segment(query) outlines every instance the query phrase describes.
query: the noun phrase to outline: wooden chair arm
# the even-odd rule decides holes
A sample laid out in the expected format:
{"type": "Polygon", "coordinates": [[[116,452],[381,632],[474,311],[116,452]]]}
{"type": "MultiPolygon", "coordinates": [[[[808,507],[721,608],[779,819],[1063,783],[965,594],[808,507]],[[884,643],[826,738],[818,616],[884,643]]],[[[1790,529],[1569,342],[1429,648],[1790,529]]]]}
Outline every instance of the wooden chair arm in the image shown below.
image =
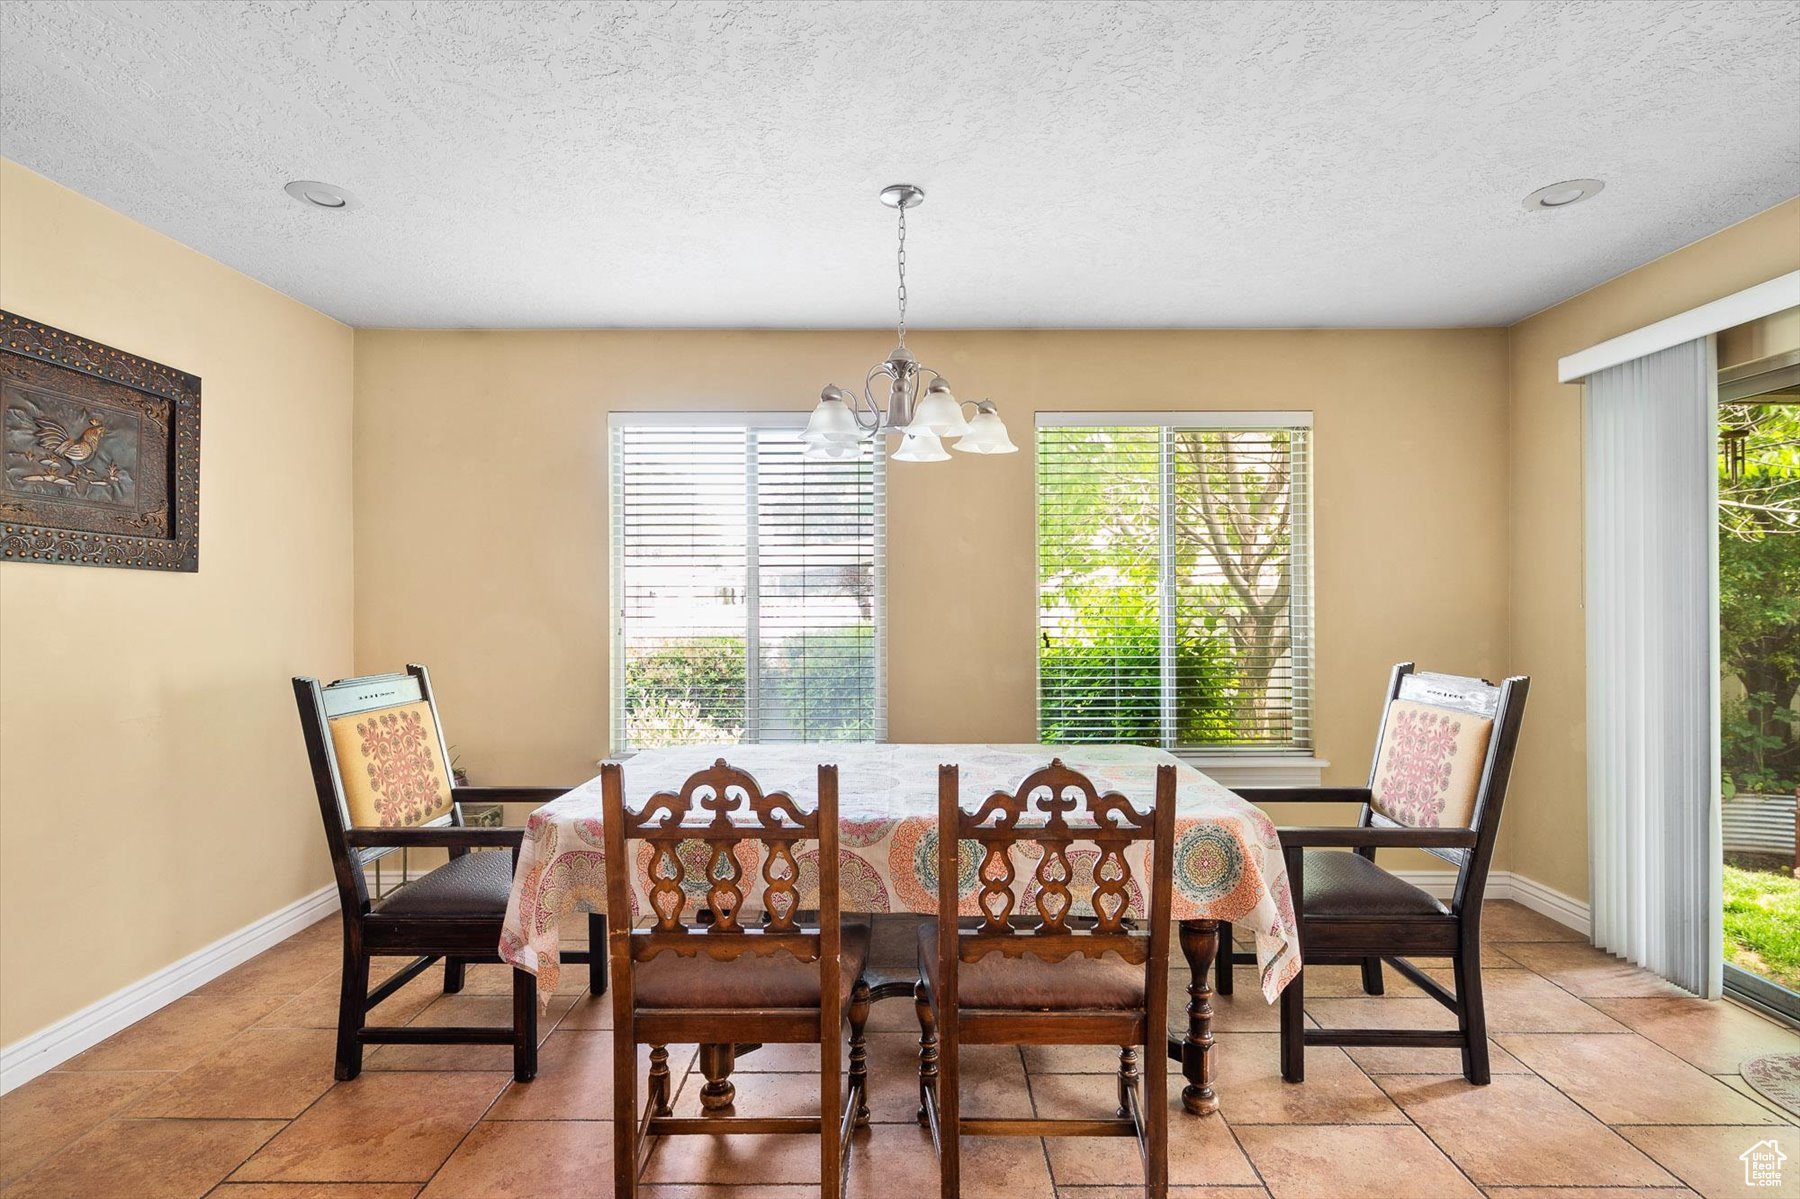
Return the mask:
{"type": "Polygon", "coordinates": [[[1367,787],[1271,787],[1243,787],[1231,788],[1236,795],[1257,804],[1276,803],[1313,803],[1336,802],[1361,804],[1370,802],[1371,792],[1367,787]]]}
{"type": "Polygon", "coordinates": [[[1330,848],[1441,848],[1470,849],[1476,844],[1476,833],[1473,829],[1453,828],[1342,827],[1278,827],[1277,831],[1284,849],[1301,847],[1330,848]]]}
{"type": "Polygon", "coordinates": [[[452,788],[452,798],[457,804],[476,803],[529,803],[540,806],[566,795],[571,788],[559,787],[524,787],[462,786],[452,788]]]}
{"type": "Polygon", "coordinates": [[[350,828],[346,833],[349,845],[358,848],[500,848],[519,849],[527,830],[520,827],[439,826],[422,828],[350,828]]]}

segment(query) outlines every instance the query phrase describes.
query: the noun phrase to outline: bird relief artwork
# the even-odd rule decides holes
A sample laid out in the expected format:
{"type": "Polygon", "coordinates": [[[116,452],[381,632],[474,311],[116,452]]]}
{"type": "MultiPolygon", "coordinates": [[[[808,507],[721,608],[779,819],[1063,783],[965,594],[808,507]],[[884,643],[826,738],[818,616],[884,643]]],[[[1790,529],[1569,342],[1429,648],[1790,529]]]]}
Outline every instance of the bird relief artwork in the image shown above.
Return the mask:
{"type": "Polygon", "coordinates": [[[198,568],[199,379],[181,372],[9,313],[0,315],[0,559],[191,572],[198,568]]]}
{"type": "Polygon", "coordinates": [[[56,397],[21,394],[6,403],[7,482],[9,490],[56,499],[78,499],[86,502],[132,505],[136,488],[135,469],[139,442],[136,418],[121,413],[103,412],[81,405],[56,402],[56,397]]]}

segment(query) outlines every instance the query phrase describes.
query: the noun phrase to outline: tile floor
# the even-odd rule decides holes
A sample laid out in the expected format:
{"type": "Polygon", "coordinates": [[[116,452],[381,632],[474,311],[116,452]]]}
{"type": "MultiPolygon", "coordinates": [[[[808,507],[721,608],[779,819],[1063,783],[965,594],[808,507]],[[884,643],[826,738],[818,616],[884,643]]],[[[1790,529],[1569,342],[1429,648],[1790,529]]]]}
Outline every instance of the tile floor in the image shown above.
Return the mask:
{"type": "MultiPolygon", "coordinates": [[[[1343,1195],[1395,1199],[1627,1199],[1800,1194],[1800,1128],[1744,1086],[1737,1065],[1758,1052],[1800,1049],[1800,1036],[1735,1005],[1698,1002],[1586,946],[1576,934],[1509,902],[1490,905],[1487,985],[1495,1080],[1485,1089],[1464,1084],[1454,1050],[1312,1049],[1304,1086],[1286,1086],[1277,1077],[1276,1018],[1243,968],[1234,998],[1218,1000],[1220,1116],[1172,1119],[1171,1176],[1174,1199],[1294,1199],[1343,1195]],[[1746,1189],[1738,1153],[1771,1136],[1794,1158],[1785,1188],[1746,1189]]],[[[546,1017],[539,1080],[515,1086],[505,1046],[371,1048],[360,1080],[334,1085],[331,1068],[339,925],[332,917],[0,1100],[0,1191],[9,1199],[487,1199],[610,1195],[610,1023],[607,1002],[579,994],[587,971],[573,969],[546,1017]]],[[[872,1127],[858,1138],[851,1169],[852,1196],[935,1195],[935,1166],[914,1120],[916,1028],[909,1003],[878,1004],[871,1023],[872,1127]]],[[[963,1155],[967,1199],[1113,1199],[1138,1193],[1135,1147],[1121,1140],[971,1139],[963,1155]]],[[[816,1192],[816,1145],[809,1137],[669,1140],[656,1148],[647,1166],[645,1195],[659,1199],[796,1199],[816,1192]]],[[[1076,1116],[1108,1105],[1113,1050],[973,1048],[966,1053],[966,1114],[1076,1116]]],[[[1318,1023],[1424,1027],[1447,1023],[1449,1014],[1390,974],[1387,997],[1363,997],[1354,968],[1317,968],[1308,974],[1309,1012],[1318,1023]]],[[[473,968],[464,994],[444,997],[434,970],[385,1003],[380,1022],[498,1022],[506,1019],[506,973],[497,966],[473,968]]],[[[804,1051],[770,1048],[739,1063],[739,1112],[791,1110],[815,1095],[804,1051]]],[[[697,1107],[698,1075],[685,1075],[677,1113],[697,1107]]],[[[691,1046],[673,1059],[692,1066],[691,1046]]]]}

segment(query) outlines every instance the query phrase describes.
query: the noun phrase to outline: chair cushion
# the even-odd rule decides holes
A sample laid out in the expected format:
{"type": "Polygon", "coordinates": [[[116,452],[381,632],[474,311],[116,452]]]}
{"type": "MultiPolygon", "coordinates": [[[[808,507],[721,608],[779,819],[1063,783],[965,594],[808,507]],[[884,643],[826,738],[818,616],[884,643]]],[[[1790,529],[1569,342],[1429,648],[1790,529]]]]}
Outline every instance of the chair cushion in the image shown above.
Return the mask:
{"type": "MultiPolygon", "coordinates": [[[[1145,966],[1126,962],[1115,953],[1104,953],[1098,959],[1076,956],[1053,962],[1031,956],[1011,957],[995,952],[976,961],[959,963],[957,982],[958,1007],[1026,1011],[1127,1010],[1141,1008],[1145,1005],[1145,966]]],[[[938,993],[937,922],[929,919],[918,931],[919,970],[934,996],[938,993]]]]}
{"type": "Polygon", "coordinates": [[[1322,849],[1304,849],[1303,854],[1303,918],[1361,918],[1447,915],[1447,909],[1428,893],[1396,877],[1361,855],[1350,852],[1322,849]]]}
{"type": "Polygon", "coordinates": [[[403,886],[378,904],[375,911],[384,916],[431,917],[459,917],[484,916],[499,919],[504,917],[513,878],[512,856],[510,852],[495,850],[466,853],[403,886]]]}
{"type": "Polygon", "coordinates": [[[1395,700],[1389,707],[1378,752],[1371,798],[1372,808],[1406,827],[1472,827],[1481,773],[1493,727],[1493,720],[1472,713],[1443,708],[1408,700],[1395,700]]]}
{"type": "Polygon", "coordinates": [[[333,718],[328,722],[352,825],[359,827],[411,827],[435,819],[451,811],[452,793],[435,716],[429,703],[418,701],[333,718]]]}
{"type": "MultiPolygon", "coordinates": [[[[765,956],[745,955],[734,960],[720,960],[703,956],[681,957],[669,952],[636,964],[634,975],[634,1001],[642,1009],[715,1008],[815,1008],[821,1003],[818,962],[802,962],[784,951],[765,956]]],[[[871,936],[866,924],[855,923],[843,925],[840,956],[840,1007],[848,1005],[853,984],[865,971],[871,936]]]]}

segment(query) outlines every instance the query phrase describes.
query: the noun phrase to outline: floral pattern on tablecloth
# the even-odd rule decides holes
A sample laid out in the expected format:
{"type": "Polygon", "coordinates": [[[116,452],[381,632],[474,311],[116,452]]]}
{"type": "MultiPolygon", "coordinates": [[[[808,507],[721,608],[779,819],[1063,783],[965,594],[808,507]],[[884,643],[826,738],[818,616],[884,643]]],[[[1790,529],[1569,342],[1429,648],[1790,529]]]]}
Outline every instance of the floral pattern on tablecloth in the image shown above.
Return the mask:
{"type": "MultiPolygon", "coordinates": [[[[752,774],[765,791],[786,791],[806,807],[816,802],[817,767],[823,761],[839,767],[841,909],[847,913],[937,912],[937,766],[959,765],[962,806],[968,811],[996,790],[1015,791],[1025,777],[1055,757],[1091,778],[1101,791],[1119,791],[1145,812],[1153,804],[1156,768],[1167,763],[1177,766],[1177,841],[1174,854],[1173,916],[1225,920],[1254,932],[1263,994],[1271,1003],[1300,968],[1285,862],[1274,825],[1262,811],[1163,750],[1134,746],[807,744],[684,747],[641,751],[624,764],[625,800],[636,809],[656,791],[678,790],[690,775],[722,758],[752,774]]],[[[577,910],[606,910],[600,787],[598,777],[531,813],[514,881],[499,952],[506,961],[536,974],[541,998],[552,994],[558,981],[561,919],[577,910]]],[[[972,841],[959,856],[962,914],[974,914],[976,857],[972,841]]],[[[817,849],[800,856],[802,904],[816,907],[817,849]]],[[[743,842],[737,853],[751,879],[760,868],[760,842],[743,842]]],[[[644,909],[645,869],[634,862],[631,916],[644,909]]],[[[1146,846],[1130,860],[1134,879],[1144,877],[1146,846]]],[[[1033,875],[1022,870],[1017,889],[1027,903],[1033,875]]],[[[704,891],[703,869],[690,872],[689,886],[704,891]]],[[[1142,896],[1133,890],[1132,910],[1141,911],[1142,896]]]]}

